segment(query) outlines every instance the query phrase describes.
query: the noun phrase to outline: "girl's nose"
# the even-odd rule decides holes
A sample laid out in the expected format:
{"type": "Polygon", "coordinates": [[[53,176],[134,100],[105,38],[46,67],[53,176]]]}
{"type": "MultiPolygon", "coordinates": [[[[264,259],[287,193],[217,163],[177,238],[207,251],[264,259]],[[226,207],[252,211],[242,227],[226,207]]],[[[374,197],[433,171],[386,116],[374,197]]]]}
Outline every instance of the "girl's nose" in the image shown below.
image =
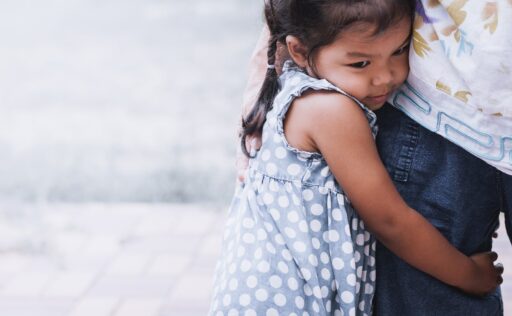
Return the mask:
{"type": "Polygon", "coordinates": [[[393,74],[390,68],[388,67],[384,67],[378,71],[373,78],[372,83],[373,85],[378,86],[383,85],[387,85],[392,82],[393,78],[393,74]]]}

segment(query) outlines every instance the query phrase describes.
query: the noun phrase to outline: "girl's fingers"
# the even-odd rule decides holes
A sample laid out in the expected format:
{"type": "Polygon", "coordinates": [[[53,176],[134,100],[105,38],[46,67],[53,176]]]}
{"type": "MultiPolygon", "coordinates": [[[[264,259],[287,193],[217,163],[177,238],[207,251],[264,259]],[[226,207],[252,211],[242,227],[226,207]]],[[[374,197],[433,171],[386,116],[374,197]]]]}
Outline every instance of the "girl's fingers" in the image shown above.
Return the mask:
{"type": "Polygon", "coordinates": [[[240,182],[244,182],[245,180],[245,172],[241,171],[238,171],[237,174],[237,180],[240,182]]]}
{"type": "Polygon", "coordinates": [[[251,156],[254,156],[261,146],[261,140],[259,137],[251,136],[248,141],[248,147],[250,148],[249,153],[250,151],[251,156]]]}

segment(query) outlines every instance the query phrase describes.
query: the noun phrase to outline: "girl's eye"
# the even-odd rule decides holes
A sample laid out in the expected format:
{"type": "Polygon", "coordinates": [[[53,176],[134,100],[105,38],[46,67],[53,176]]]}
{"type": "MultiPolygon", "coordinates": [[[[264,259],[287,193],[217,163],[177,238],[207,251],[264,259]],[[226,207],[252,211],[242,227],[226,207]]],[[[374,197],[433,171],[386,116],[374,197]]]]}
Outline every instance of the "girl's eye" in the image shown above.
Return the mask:
{"type": "Polygon", "coordinates": [[[360,62],[349,64],[350,67],[357,68],[364,68],[370,64],[370,62],[368,61],[363,61],[361,62],[360,62]]]}
{"type": "Polygon", "coordinates": [[[404,46],[396,51],[395,51],[393,55],[400,55],[408,51],[410,45],[406,45],[404,46]]]}

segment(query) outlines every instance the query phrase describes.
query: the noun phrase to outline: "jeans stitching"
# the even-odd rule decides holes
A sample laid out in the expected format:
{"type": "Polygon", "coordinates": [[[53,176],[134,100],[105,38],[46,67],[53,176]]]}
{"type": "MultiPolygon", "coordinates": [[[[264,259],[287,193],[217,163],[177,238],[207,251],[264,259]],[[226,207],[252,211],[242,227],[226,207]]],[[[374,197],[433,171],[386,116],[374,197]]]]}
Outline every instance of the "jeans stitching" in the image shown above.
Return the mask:
{"type": "Polygon", "coordinates": [[[399,155],[395,171],[393,177],[395,181],[406,182],[409,180],[409,176],[412,166],[414,155],[419,138],[419,125],[413,122],[408,122],[406,127],[407,137],[407,143],[403,144],[401,149],[399,155]]]}

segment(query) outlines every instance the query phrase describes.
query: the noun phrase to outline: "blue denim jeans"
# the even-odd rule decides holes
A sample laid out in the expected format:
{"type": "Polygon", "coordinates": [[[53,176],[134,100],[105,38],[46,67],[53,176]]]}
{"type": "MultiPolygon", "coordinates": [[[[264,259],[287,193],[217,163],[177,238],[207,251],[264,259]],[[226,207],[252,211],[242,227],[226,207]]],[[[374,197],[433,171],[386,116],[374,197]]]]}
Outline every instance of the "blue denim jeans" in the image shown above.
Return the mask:
{"type": "MultiPolygon", "coordinates": [[[[454,246],[467,255],[492,250],[492,235],[499,223],[499,211],[505,211],[507,230],[510,239],[512,231],[510,208],[512,204],[512,177],[501,172],[442,137],[424,128],[392,106],[387,105],[377,112],[379,128],[377,142],[381,157],[397,188],[404,200],[434,225],[454,246]]],[[[378,243],[377,252],[377,286],[374,309],[376,316],[466,315],[503,315],[503,306],[500,290],[483,298],[469,296],[415,269],[397,257],[382,245],[378,243]]]]}

